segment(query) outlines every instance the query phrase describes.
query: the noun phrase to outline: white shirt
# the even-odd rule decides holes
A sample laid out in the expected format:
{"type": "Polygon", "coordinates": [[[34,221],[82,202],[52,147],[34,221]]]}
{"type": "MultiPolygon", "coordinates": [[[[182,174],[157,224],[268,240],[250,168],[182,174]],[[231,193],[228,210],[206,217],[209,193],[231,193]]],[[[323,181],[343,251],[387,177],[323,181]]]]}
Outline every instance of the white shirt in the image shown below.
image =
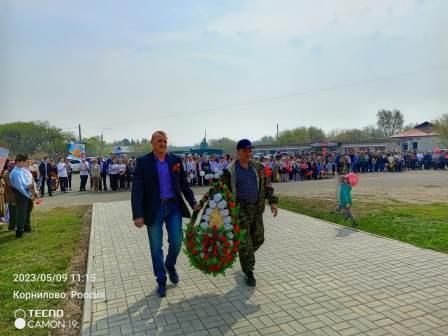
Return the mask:
{"type": "Polygon", "coordinates": [[[110,166],[110,175],[114,175],[119,174],[120,170],[120,165],[117,163],[112,163],[110,166]]]}
{"type": "Polygon", "coordinates": [[[88,162],[84,162],[83,164],[81,161],[80,168],[80,176],[85,176],[89,174],[89,166],[88,162]]]}
{"type": "Polygon", "coordinates": [[[186,165],[187,167],[187,171],[190,172],[194,172],[196,170],[196,166],[195,162],[191,161],[188,161],[186,165]]]}
{"type": "Polygon", "coordinates": [[[210,167],[211,171],[215,173],[216,171],[217,173],[219,169],[218,167],[218,163],[215,161],[209,161],[210,165],[210,167]]]}
{"type": "Polygon", "coordinates": [[[64,162],[60,162],[57,164],[58,176],[61,177],[68,177],[65,163],[64,162]]]}

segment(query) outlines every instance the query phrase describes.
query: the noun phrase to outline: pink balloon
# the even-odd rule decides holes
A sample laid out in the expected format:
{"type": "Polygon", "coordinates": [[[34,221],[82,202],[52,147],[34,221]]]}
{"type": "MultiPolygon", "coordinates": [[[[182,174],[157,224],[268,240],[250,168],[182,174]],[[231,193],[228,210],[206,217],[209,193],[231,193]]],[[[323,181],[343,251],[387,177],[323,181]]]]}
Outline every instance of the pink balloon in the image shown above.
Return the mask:
{"type": "Polygon", "coordinates": [[[358,184],[359,180],[359,176],[354,173],[348,173],[346,176],[350,185],[353,187],[354,187],[358,184]]]}

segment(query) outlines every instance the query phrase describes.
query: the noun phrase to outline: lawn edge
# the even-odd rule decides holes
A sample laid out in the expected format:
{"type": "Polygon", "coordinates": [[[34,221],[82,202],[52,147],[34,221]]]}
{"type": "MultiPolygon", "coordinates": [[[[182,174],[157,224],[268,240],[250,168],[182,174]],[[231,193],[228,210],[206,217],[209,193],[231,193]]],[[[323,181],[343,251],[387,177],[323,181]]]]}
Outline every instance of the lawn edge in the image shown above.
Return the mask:
{"type": "Polygon", "coordinates": [[[443,252],[428,248],[421,247],[417,245],[415,245],[411,243],[405,242],[377,234],[366,231],[365,231],[340,224],[328,221],[315,217],[288,210],[284,208],[280,207],[283,211],[287,211],[291,213],[310,218],[317,220],[324,223],[328,225],[332,225],[336,226],[357,232],[358,232],[370,235],[379,238],[385,239],[402,244],[411,246],[425,251],[434,252],[442,255],[446,257],[448,253],[443,252]]]}
{"type": "MultiPolygon", "coordinates": [[[[93,227],[96,216],[96,207],[94,202],[91,207],[91,220],[89,241],[88,248],[87,264],[86,273],[91,275],[93,269],[94,261],[94,227],[93,227]]],[[[83,302],[83,306],[82,317],[80,325],[80,336],[90,335],[91,329],[92,305],[92,299],[84,299],[83,302]]],[[[85,284],[85,293],[93,293],[93,282],[87,281],[85,284]]]]}
{"type": "MultiPolygon", "coordinates": [[[[80,234],[81,236],[79,243],[77,244],[75,252],[71,258],[68,270],[68,274],[81,275],[81,282],[70,283],[66,291],[68,296],[72,290],[84,293],[86,285],[83,275],[85,275],[87,268],[88,254],[90,242],[92,218],[92,205],[87,206],[83,205],[82,206],[85,210],[82,219],[82,225],[80,234]],[[81,258],[77,261],[76,261],[77,257],[81,258]]],[[[82,317],[85,299],[73,299],[66,302],[61,306],[64,311],[64,317],[70,320],[77,320],[80,327],[78,330],[73,328],[68,330],[62,329],[57,329],[53,331],[49,330],[49,335],[62,336],[75,335],[79,336],[82,321],[82,317]],[[70,310],[68,316],[66,316],[66,310],[70,310]],[[73,303],[73,308],[68,306],[73,303]],[[73,315],[79,315],[76,319],[73,315]]]]}

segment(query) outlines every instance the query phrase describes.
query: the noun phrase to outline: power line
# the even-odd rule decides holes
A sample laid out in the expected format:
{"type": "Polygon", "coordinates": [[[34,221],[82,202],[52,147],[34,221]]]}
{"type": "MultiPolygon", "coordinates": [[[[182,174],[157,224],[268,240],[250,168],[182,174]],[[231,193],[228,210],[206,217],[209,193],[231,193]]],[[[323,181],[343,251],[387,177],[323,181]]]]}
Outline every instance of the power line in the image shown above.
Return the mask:
{"type": "MultiPolygon", "coordinates": [[[[237,108],[284,99],[329,91],[337,90],[342,88],[353,87],[372,84],[372,83],[415,75],[417,74],[431,71],[447,69],[448,65],[438,65],[440,66],[435,66],[412,71],[365,80],[339,84],[331,86],[301,91],[289,94],[257,99],[250,101],[212,108],[203,109],[196,112],[193,114],[204,114],[206,113],[237,108]]],[[[173,114],[163,115],[155,117],[139,119],[124,123],[120,123],[120,126],[138,123],[143,121],[167,119],[183,115],[185,113],[175,113],[173,114]]]]}

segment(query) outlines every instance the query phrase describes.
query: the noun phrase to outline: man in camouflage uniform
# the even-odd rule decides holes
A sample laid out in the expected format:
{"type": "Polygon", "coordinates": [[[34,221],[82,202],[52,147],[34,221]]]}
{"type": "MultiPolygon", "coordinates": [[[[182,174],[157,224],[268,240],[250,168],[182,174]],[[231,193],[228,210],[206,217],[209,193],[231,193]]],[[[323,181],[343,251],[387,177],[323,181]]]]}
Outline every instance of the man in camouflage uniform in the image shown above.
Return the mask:
{"type": "Polygon", "coordinates": [[[248,286],[255,287],[256,281],[253,272],[255,264],[255,253],[264,241],[264,236],[263,213],[265,209],[265,200],[267,199],[274,217],[277,216],[278,210],[277,206],[278,200],[271,185],[270,178],[265,175],[265,171],[263,166],[260,162],[252,160],[252,145],[249,140],[243,139],[238,142],[237,147],[237,159],[228,165],[224,171],[223,177],[223,181],[230,189],[234,195],[240,207],[240,228],[246,230],[246,239],[239,248],[239,256],[242,270],[245,274],[245,279],[248,286]]]}

